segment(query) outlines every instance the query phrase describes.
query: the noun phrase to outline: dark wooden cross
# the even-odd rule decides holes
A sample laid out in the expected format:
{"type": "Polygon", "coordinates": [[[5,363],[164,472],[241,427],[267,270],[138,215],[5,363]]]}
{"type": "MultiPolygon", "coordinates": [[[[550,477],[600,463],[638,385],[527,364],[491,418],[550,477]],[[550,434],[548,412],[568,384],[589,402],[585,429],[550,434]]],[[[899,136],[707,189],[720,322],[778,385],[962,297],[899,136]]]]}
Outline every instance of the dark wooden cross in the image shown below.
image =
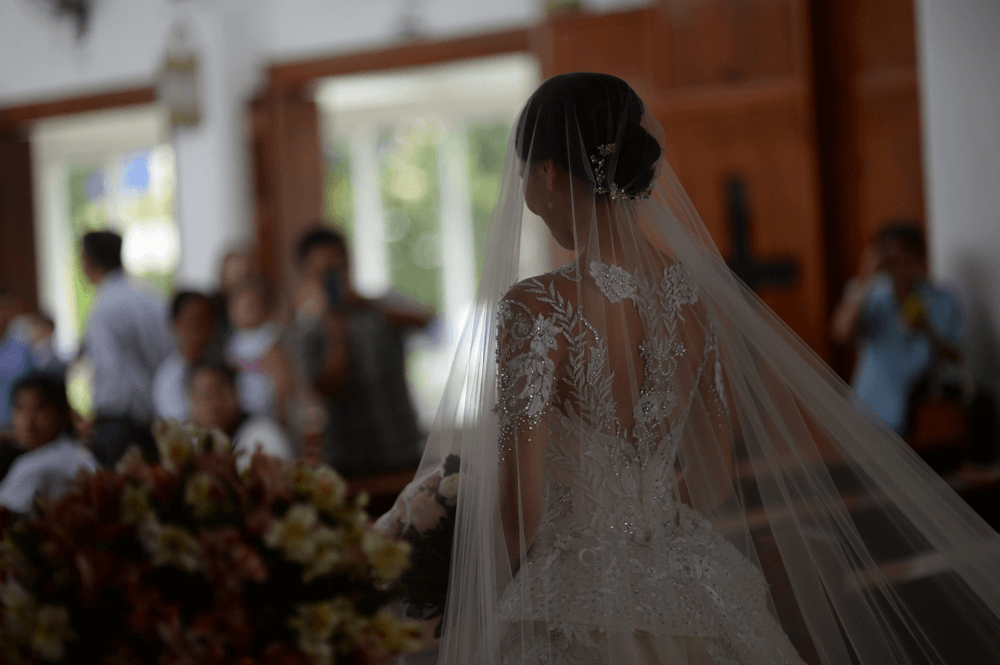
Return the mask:
{"type": "Polygon", "coordinates": [[[750,230],[749,207],[747,199],[747,185],[740,175],[732,175],[726,180],[725,191],[731,251],[728,265],[749,288],[756,292],[760,287],[795,284],[799,271],[798,265],[794,258],[779,258],[769,261],[759,261],[753,252],[750,241],[750,230]]]}

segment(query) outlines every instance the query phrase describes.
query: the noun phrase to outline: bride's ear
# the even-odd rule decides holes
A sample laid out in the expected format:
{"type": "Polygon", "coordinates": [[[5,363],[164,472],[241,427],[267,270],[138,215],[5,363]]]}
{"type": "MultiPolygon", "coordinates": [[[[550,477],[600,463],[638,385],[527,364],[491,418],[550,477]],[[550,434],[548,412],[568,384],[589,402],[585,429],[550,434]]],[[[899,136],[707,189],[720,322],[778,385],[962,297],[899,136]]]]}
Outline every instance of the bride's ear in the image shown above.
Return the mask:
{"type": "Polygon", "coordinates": [[[549,158],[542,161],[541,163],[547,191],[551,193],[551,192],[555,191],[556,173],[556,166],[553,159],[549,158]]]}

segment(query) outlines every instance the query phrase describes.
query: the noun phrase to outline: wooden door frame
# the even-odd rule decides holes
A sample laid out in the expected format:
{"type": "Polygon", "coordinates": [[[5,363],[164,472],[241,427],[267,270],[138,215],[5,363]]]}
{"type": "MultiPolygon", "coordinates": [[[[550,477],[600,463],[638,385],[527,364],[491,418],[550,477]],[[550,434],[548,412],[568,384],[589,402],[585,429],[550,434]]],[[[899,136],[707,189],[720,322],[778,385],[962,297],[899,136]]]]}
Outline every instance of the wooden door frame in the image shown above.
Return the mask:
{"type": "Polygon", "coordinates": [[[0,107],[0,135],[24,135],[32,122],[43,119],[87,112],[113,109],[155,103],[157,99],[156,90],[154,86],[139,86],[98,93],[71,96],[42,101],[4,107],[0,107]]]}
{"type": "MultiPolygon", "coordinates": [[[[0,142],[25,144],[28,140],[32,123],[40,120],[81,113],[150,104],[156,102],[156,88],[147,85],[105,92],[70,96],[9,106],[0,107],[0,142]]],[[[11,293],[18,299],[18,308],[25,311],[38,309],[38,281],[34,232],[7,233],[14,246],[5,248],[10,256],[22,256],[23,260],[10,263],[8,279],[19,287],[11,293]]],[[[17,224],[18,232],[28,228],[34,231],[37,221],[34,214],[33,191],[28,193],[29,203],[23,213],[10,223],[17,224]]],[[[32,172],[27,178],[27,182],[34,184],[32,172]]],[[[30,153],[28,159],[30,170],[30,153]]]]}
{"type": "MultiPolygon", "coordinates": [[[[438,40],[414,40],[396,45],[317,58],[274,63],[267,68],[266,82],[251,101],[250,126],[254,169],[254,236],[257,249],[277,247],[278,255],[257,257],[266,276],[286,288],[294,282],[294,268],[290,264],[290,239],[302,233],[323,217],[322,187],[307,187],[291,196],[297,184],[274,170],[274,164],[301,164],[303,157],[316,162],[312,155],[286,154],[294,143],[286,134],[291,128],[283,121],[281,110],[288,104],[294,105],[312,97],[316,84],[323,78],[399,70],[518,53],[537,54],[537,27],[523,27],[438,40]],[[294,210],[289,209],[289,199],[294,200],[294,210]],[[266,154],[256,155],[260,149],[266,154]]],[[[317,147],[321,137],[316,135],[317,147]]]]}
{"type": "Polygon", "coordinates": [[[275,63],[267,68],[268,85],[285,93],[298,89],[308,88],[319,79],[327,77],[395,70],[522,52],[534,52],[536,29],[531,26],[437,40],[419,39],[397,45],[338,54],[332,56],[275,63]]]}

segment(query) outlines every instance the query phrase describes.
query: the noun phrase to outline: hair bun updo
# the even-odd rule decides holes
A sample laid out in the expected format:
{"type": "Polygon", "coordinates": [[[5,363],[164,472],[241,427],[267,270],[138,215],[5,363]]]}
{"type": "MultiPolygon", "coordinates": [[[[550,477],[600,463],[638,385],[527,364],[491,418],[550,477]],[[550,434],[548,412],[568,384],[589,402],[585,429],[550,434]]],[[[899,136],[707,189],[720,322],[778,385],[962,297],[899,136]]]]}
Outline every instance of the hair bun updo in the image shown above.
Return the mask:
{"type": "Polygon", "coordinates": [[[591,73],[572,73],[552,77],[540,86],[528,101],[518,120],[515,139],[521,161],[536,163],[549,158],[577,179],[587,182],[594,189],[600,184],[605,187],[596,194],[620,193],[629,198],[637,198],[647,193],[655,175],[655,166],[662,154],[660,145],[643,124],[644,106],[641,100],[626,82],[611,75],[591,73]],[[596,169],[594,159],[600,160],[600,148],[612,144],[614,148],[596,169]],[[603,176],[604,182],[598,183],[594,176],[603,176]]]}

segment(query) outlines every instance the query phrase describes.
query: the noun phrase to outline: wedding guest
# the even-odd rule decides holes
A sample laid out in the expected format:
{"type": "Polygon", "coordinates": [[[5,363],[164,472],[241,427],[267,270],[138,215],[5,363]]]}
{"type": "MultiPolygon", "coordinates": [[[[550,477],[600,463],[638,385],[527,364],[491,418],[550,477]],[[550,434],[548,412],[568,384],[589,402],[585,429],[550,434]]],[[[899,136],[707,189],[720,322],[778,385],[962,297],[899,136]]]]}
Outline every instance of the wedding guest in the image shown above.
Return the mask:
{"type": "Polygon", "coordinates": [[[300,360],[313,389],[325,399],[327,415],[323,457],[345,476],[358,476],[414,467],[419,460],[424,437],[409,395],[405,372],[404,332],[427,325],[431,317],[424,309],[392,307],[387,301],[363,298],[355,291],[350,278],[347,244],[341,234],[329,228],[318,228],[302,236],[297,247],[296,257],[302,279],[295,298],[296,320],[300,341],[300,360]]]}
{"type": "MultiPolygon", "coordinates": [[[[963,380],[959,367],[961,360],[962,319],[959,304],[953,296],[930,281],[925,272],[926,250],[923,232],[913,222],[897,222],[884,228],[873,245],[867,249],[859,275],[849,283],[833,317],[834,339],[842,344],[858,340],[858,355],[852,384],[861,398],[890,426],[905,438],[912,434],[914,405],[928,394],[933,384],[948,398],[962,400],[966,405],[970,436],[970,464],[975,467],[989,467],[996,462],[998,430],[996,404],[989,392],[963,380]]],[[[976,470],[965,467],[960,471],[972,473],[976,470]]]]}
{"type": "Polygon", "coordinates": [[[0,482],[6,476],[11,466],[16,459],[26,451],[19,445],[19,444],[12,431],[0,433],[0,482]]]}
{"type": "Polygon", "coordinates": [[[226,345],[225,355],[228,362],[239,369],[237,384],[242,406],[248,413],[273,416],[286,426],[289,422],[293,390],[294,374],[290,357],[282,344],[283,328],[276,320],[276,294],[268,282],[261,277],[251,276],[232,289],[227,306],[232,330],[226,345]]]}
{"type": "Polygon", "coordinates": [[[122,237],[109,231],[87,233],[83,238],[83,273],[97,288],[95,303],[88,323],[83,350],[93,363],[93,406],[95,414],[92,447],[99,461],[107,467],[113,467],[131,445],[137,445],[149,460],[159,459],[150,428],[153,413],[152,386],[154,373],[175,348],[169,330],[167,310],[161,298],[145,286],[134,281],[123,270],[121,259],[122,237]]]}
{"type": "Polygon", "coordinates": [[[12,388],[18,379],[32,370],[34,365],[28,344],[14,333],[12,323],[16,313],[16,303],[13,297],[0,291],[0,432],[10,428],[12,388]]]}
{"type": "Polygon", "coordinates": [[[67,362],[55,347],[54,342],[55,323],[52,318],[37,310],[29,316],[29,332],[31,344],[30,352],[35,366],[39,370],[65,377],[67,362]]]}
{"type": "Polygon", "coordinates": [[[65,383],[60,377],[44,373],[32,373],[22,378],[14,387],[13,425],[16,444],[25,452],[16,458],[0,484],[0,503],[16,513],[28,512],[36,495],[57,496],[63,492],[68,482],[81,470],[97,470],[98,464],[93,455],[71,436],[71,412],[66,393],[65,383]]]}
{"type": "Polygon", "coordinates": [[[235,249],[228,252],[223,258],[220,265],[218,290],[209,297],[215,306],[218,325],[217,334],[217,341],[220,348],[224,347],[231,331],[231,324],[228,311],[228,302],[234,288],[255,273],[252,253],[246,249],[235,249]]]}
{"type": "Polygon", "coordinates": [[[223,432],[229,437],[237,457],[237,467],[241,470],[247,467],[253,454],[258,451],[290,461],[294,458],[290,444],[281,427],[274,419],[264,415],[251,415],[242,408],[237,389],[237,376],[233,369],[224,364],[216,362],[201,362],[191,369],[188,382],[192,412],[192,422],[198,426],[216,428],[223,432]]]}
{"type": "Polygon", "coordinates": [[[187,375],[193,365],[205,359],[209,352],[217,331],[215,306],[209,296],[195,291],[181,291],[175,295],[171,303],[170,312],[174,333],[177,343],[175,351],[160,365],[154,377],[152,393],[155,418],[185,422],[190,418],[190,405],[187,393],[187,375]]]}
{"type": "Polygon", "coordinates": [[[925,249],[923,233],[912,224],[895,224],[884,229],[864,258],[860,273],[847,286],[844,297],[834,312],[833,329],[835,342],[846,343],[857,341],[858,353],[852,384],[859,395],[888,425],[905,437],[909,394],[918,380],[928,372],[936,357],[956,360],[960,358],[961,318],[958,304],[949,293],[934,286],[926,277],[924,269],[925,249]]]}

